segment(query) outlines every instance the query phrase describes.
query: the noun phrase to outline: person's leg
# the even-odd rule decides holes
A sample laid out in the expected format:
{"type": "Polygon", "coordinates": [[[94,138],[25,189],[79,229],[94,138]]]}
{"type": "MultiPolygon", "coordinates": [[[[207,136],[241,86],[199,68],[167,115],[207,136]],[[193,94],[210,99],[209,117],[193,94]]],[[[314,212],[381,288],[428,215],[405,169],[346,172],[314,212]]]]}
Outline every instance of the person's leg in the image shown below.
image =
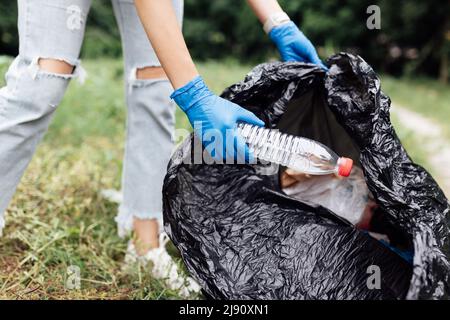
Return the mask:
{"type": "MultiPolygon", "coordinates": [[[[133,0],[114,0],[113,3],[122,38],[125,62],[126,90],[128,110],[126,148],[123,167],[122,189],[123,193],[123,201],[119,209],[119,214],[117,218],[119,234],[124,235],[133,228],[135,232],[137,250],[142,254],[152,248],[158,247],[158,221],[162,216],[162,186],[169,158],[173,148],[172,138],[175,121],[175,106],[169,96],[173,90],[152,48],[137,14],[133,0]]],[[[173,0],[176,11],[181,25],[183,6],[183,0],[173,0]]]]}
{"type": "Polygon", "coordinates": [[[71,78],[82,74],[82,69],[79,64],[78,57],[84,33],[85,21],[90,4],[90,0],[58,0],[54,1],[44,0],[18,0],[19,17],[18,22],[20,47],[18,56],[11,65],[6,75],[6,86],[0,89],[0,233],[4,224],[3,215],[27,166],[31,159],[37,145],[46,131],[55,109],[60,102],[71,78]]]}

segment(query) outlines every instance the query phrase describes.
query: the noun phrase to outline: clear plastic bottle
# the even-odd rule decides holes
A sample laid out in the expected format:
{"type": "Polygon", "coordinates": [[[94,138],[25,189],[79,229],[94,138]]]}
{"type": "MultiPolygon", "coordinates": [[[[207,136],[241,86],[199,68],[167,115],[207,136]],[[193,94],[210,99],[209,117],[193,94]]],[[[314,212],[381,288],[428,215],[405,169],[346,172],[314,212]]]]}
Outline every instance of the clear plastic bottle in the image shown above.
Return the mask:
{"type": "Polygon", "coordinates": [[[353,163],[352,159],[341,157],[324,145],[316,141],[305,138],[282,133],[277,130],[260,127],[241,122],[238,125],[238,130],[247,143],[256,158],[288,167],[296,171],[312,175],[324,175],[334,173],[346,177],[350,175],[353,163]]]}

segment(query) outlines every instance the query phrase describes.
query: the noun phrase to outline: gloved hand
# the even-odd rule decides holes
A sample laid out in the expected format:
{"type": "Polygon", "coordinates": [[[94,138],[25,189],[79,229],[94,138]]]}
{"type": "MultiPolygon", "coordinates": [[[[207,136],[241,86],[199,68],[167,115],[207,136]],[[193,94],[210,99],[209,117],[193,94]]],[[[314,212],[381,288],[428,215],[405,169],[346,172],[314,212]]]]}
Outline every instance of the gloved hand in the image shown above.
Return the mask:
{"type": "Polygon", "coordinates": [[[238,163],[253,161],[253,157],[247,145],[244,140],[238,133],[236,129],[237,122],[240,121],[259,126],[264,126],[264,122],[258,118],[252,113],[233,103],[217,96],[210,91],[200,75],[184,86],[176,90],[170,97],[174,100],[187,115],[194,131],[201,140],[206,149],[215,160],[225,160],[227,159],[238,160],[238,163]],[[218,135],[220,132],[222,139],[215,139],[211,143],[211,135],[218,135]],[[228,140],[233,139],[233,144],[228,140]],[[231,146],[227,148],[227,143],[231,146]],[[227,137],[227,130],[229,130],[227,137]]]}
{"type": "Polygon", "coordinates": [[[283,61],[294,61],[314,63],[322,67],[325,70],[329,70],[321,61],[313,45],[291,20],[287,23],[274,28],[270,31],[269,36],[276,45],[279,51],[283,61]]]}

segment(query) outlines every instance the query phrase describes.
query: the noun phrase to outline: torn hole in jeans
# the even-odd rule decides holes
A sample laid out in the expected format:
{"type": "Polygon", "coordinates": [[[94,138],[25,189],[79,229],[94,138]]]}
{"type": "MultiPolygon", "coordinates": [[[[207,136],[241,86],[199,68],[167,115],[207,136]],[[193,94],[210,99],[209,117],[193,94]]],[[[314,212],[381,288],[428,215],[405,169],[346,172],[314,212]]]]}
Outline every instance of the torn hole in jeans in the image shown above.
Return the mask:
{"type": "Polygon", "coordinates": [[[132,68],[129,74],[128,81],[128,88],[130,93],[133,88],[140,88],[149,86],[153,84],[154,83],[164,81],[168,81],[168,79],[161,66],[159,65],[146,65],[148,66],[136,67],[132,68]],[[161,75],[159,75],[154,77],[142,78],[137,78],[138,70],[143,70],[147,68],[155,69],[161,69],[162,71],[161,75]]]}
{"type": "Polygon", "coordinates": [[[87,72],[86,71],[81,64],[81,60],[74,60],[62,58],[35,57],[31,62],[28,68],[32,78],[35,79],[39,76],[56,77],[64,79],[71,79],[76,78],[80,84],[84,84],[87,76],[87,72]],[[73,66],[73,72],[69,74],[51,72],[40,69],[39,62],[40,59],[49,59],[53,60],[66,62],[68,64],[73,66]]]}

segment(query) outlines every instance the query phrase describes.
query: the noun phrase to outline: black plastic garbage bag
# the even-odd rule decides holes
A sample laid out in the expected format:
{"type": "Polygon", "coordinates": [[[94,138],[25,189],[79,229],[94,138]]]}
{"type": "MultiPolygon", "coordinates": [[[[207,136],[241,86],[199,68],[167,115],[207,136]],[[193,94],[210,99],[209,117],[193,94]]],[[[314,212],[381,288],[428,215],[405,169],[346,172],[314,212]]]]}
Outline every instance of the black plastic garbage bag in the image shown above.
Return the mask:
{"type": "Polygon", "coordinates": [[[450,204],[432,177],[421,167],[412,162],[396,135],[389,118],[390,99],[380,91],[380,81],[370,66],[359,57],[342,53],[329,58],[330,71],[326,74],[314,65],[302,63],[270,63],[257,66],[242,82],[228,88],[222,96],[252,111],[264,121],[268,127],[276,127],[283,131],[308,137],[322,142],[342,155],[351,156],[363,170],[368,187],[379,205],[376,227],[390,236],[395,245],[414,251],[413,266],[380,242],[323,207],[309,205],[288,197],[280,189],[278,173],[267,174],[267,164],[247,165],[222,165],[192,164],[194,138],[187,139],[175,152],[169,166],[163,189],[165,229],[179,250],[190,273],[199,283],[210,298],[223,299],[442,299],[450,296],[449,236],[450,204]],[[380,287],[373,281],[376,270],[381,277],[380,287]]]}

